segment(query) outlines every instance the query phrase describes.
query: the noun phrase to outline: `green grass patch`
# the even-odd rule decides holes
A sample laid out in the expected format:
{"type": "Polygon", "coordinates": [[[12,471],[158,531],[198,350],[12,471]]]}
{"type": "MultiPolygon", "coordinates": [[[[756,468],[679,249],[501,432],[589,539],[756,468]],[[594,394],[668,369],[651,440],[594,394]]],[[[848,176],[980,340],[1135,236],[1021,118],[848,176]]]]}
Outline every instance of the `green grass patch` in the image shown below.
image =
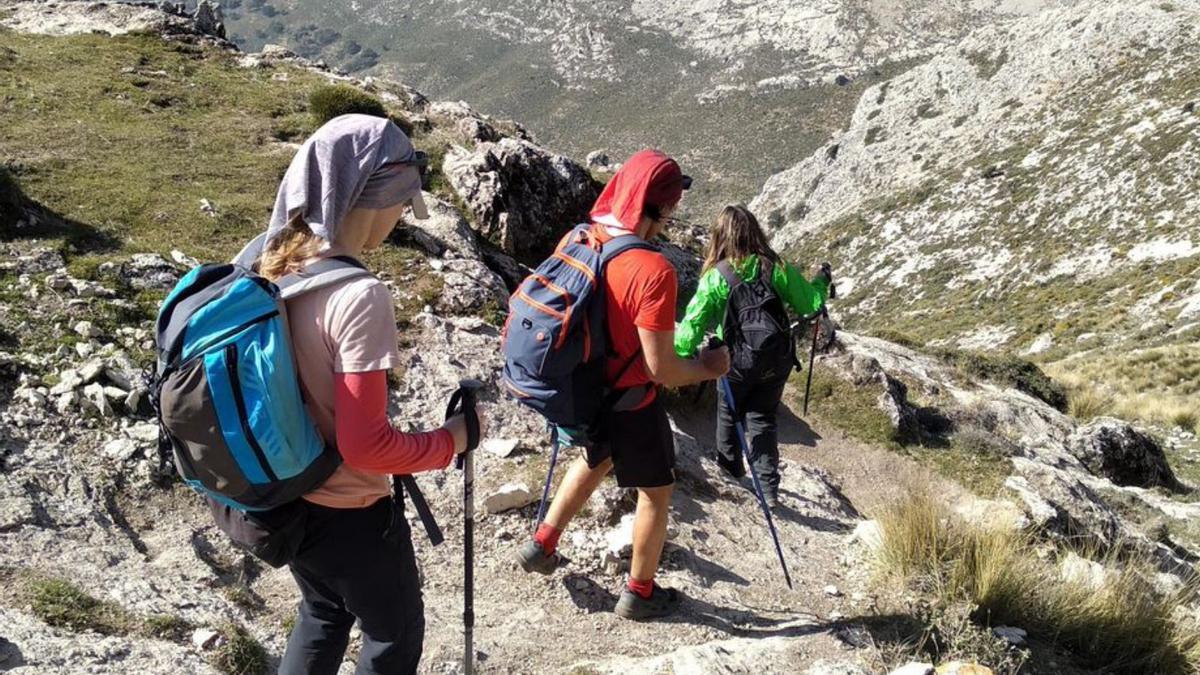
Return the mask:
{"type": "MultiPolygon", "coordinates": [[[[902,440],[896,432],[889,418],[877,405],[876,396],[868,392],[865,388],[857,387],[818,365],[814,371],[809,406],[810,412],[821,421],[864,443],[874,444],[894,449],[900,449],[902,440]]],[[[794,373],[789,391],[794,392],[792,404],[796,409],[802,409],[806,373],[794,373]]]]}
{"type": "Polygon", "coordinates": [[[16,55],[12,63],[0,61],[0,147],[27,198],[47,206],[73,226],[51,235],[61,241],[68,254],[83,254],[119,242],[125,250],[166,252],[176,247],[202,260],[227,259],[266,224],[278,182],[292,155],[276,142],[279,126],[308,111],[308,95],[326,81],[318,75],[287,66],[287,80],[273,78],[273,69],[248,69],[237,66],[236,55],[221,50],[166,42],[155,36],[84,36],[54,37],[7,33],[4,44],[16,55]],[[200,199],[209,199],[217,209],[215,217],[200,212],[200,199]]]}
{"type": "Polygon", "coordinates": [[[270,670],[266,650],[246,629],[239,625],[231,623],[223,627],[220,631],[224,641],[218,648],[212,659],[212,663],[215,668],[226,675],[264,675],[270,670]]]}
{"type": "Polygon", "coordinates": [[[44,578],[32,580],[27,589],[31,609],[34,615],[49,625],[77,632],[90,631],[108,635],[124,635],[134,631],[138,621],[129,613],[113,603],[99,600],[88,594],[73,584],[65,580],[44,578]]]}

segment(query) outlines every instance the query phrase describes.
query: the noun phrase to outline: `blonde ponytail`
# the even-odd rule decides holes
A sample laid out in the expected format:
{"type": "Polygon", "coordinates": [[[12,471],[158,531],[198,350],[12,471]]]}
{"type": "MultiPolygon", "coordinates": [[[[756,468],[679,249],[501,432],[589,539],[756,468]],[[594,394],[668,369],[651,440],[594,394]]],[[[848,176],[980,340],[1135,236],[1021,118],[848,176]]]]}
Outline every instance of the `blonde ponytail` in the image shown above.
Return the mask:
{"type": "Polygon", "coordinates": [[[299,270],[305,261],[315,257],[320,251],[323,240],[312,232],[301,218],[297,217],[288,223],[285,229],[273,238],[264,250],[259,261],[259,274],[272,281],[299,270]]]}

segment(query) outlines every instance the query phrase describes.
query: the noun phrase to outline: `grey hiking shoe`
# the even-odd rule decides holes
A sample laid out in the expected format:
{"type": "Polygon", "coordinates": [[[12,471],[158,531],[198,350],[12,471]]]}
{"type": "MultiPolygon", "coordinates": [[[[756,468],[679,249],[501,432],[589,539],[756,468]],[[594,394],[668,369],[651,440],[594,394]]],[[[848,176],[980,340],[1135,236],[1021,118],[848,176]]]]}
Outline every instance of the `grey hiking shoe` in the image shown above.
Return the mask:
{"type": "Polygon", "coordinates": [[[627,588],[622,593],[615,608],[615,613],[622,618],[637,621],[665,617],[675,612],[680,604],[681,596],[677,590],[661,587],[655,584],[650,598],[644,598],[627,588]]]}
{"type": "Polygon", "coordinates": [[[534,572],[545,575],[551,574],[559,565],[562,561],[561,556],[556,552],[550,555],[546,554],[541,544],[533,540],[527,540],[517,552],[517,560],[523,570],[527,572],[534,572]]]}

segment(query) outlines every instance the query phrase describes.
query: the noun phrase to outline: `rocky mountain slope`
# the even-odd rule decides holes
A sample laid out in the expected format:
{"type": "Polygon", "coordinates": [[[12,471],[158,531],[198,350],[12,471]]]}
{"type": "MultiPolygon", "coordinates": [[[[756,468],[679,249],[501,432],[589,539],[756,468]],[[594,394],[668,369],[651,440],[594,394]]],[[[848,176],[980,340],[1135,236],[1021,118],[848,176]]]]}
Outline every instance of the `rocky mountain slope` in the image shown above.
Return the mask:
{"type": "Polygon", "coordinates": [[[841,316],[852,325],[903,332],[924,342],[1034,354],[1049,359],[1106,346],[1125,351],[1165,344],[1193,344],[1200,333],[1200,254],[1198,185],[1200,176],[1200,75],[1193,53],[1200,28],[1200,5],[1194,2],[1090,3],[1046,12],[1009,23],[984,26],[927,63],[865,92],[847,128],[802,163],[771,178],[752,205],[773,230],[776,245],[803,258],[830,259],[843,275],[841,316]]]}
{"type": "MultiPolygon", "coordinates": [[[[228,544],[197,499],[158,458],[142,372],[150,363],[152,313],[165,292],[197,260],[224,260],[264,224],[278,178],[300,138],[316,127],[311,93],[337,85],[347,101],[369,95],[437,160],[427,186],[432,219],[403,223],[391,241],[366,261],[393,290],[403,349],[391,409],[396,424],[414,428],[437,424],[445,398],[462,376],[481,378],[493,435],[478,456],[476,641],[481,672],[866,674],[918,661],[903,672],[980,673],[989,671],[955,661],[982,660],[1001,673],[1145,672],[1072,642],[1017,611],[1011,619],[1031,629],[1019,640],[968,609],[952,632],[931,611],[930,589],[881,576],[889,505],[914,493],[929,494],[964,518],[1026,536],[1059,585],[1106,598],[1115,569],[1139,570],[1132,597],[1165,616],[1149,647],[1163,649],[1162,663],[1200,663],[1164,636],[1196,634],[1196,596],[1188,591],[1200,542],[1193,486],[1198,458],[1185,454],[1193,435],[1166,444],[1116,419],[1085,424],[1062,412],[1063,393],[1030,365],[927,352],[868,337],[846,335],[817,364],[811,417],[799,419],[801,386],[790,388],[781,415],[783,502],[775,520],[797,587],[784,588],[760,510],[745,488],[721,480],[711,460],[712,398],[671,395],[680,473],[662,579],[689,598],[678,618],[651,625],[625,623],[611,614],[627,561],[633,496],[609,483],[598,492],[563,543],[569,564],[547,579],[517,572],[509,556],[529,528],[547,451],[542,424],[500,392],[498,342],[504,297],[523,268],[593,195],[597,185],[577,162],[531,142],[523,126],[435,100],[397,82],[347,78],[278,48],[247,55],[179,13],[101,3],[0,2],[0,353],[0,670],[17,673],[271,672],[286,640],[298,595],[286,570],[271,570],[228,544]],[[544,208],[536,219],[522,209],[532,202],[544,208]]],[[[448,470],[418,477],[449,537],[439,549],[416,536],[429,625],[423,673],[458,673],[461,599],[461,481],[448,470]]],[[[664,246],[685,282],[695,279],[696,259],[683,246],[664,246]]],[[[341,672],[353,672],[353,646],[341,672]]]]}
{"type": "Polygon", "coordinates": [[[393,76],[442,97],[466,100],[477,107],[510,115],[536,128],[542,141],[579,157],[599,148],[618,158],[651,143],[683,158],[691,173],[703,178],[685,206],[696,219],[708,220],[720,203],[748,201],[766,177],[814,149],[841,126],[863,88],[954,42],[971,28],[1069,3],[1073,0],[905,0],[901,2],[855,2],[842,0],[746,2],[679,2],[667,0],[452,2],[374,0],[370,2],[332,3],[304,0],[240,0],[224,3],[235,40],[255,48],[276,41],[310,57],[393,76]]]}

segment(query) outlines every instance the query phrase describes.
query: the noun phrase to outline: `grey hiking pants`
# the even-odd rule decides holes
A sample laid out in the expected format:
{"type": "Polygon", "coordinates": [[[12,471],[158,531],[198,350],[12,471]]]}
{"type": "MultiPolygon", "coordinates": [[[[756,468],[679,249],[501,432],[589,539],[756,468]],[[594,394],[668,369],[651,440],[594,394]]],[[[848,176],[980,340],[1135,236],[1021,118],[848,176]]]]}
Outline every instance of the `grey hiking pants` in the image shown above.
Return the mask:
{"type": "Polygon", "coordinates": [[[289,566],[302,594],[298,619],[290,637],[279,670],[280,675],[324,675],[337,673],[348,645],[350,629],[358,619],[364,637],[355,670],[358,675],[397,675],[415,673],[422,654],[425,623],[422,595],[410,530],[401,508],[387,497],[365,508],[353,509],[328,508],[305,502],[307,521],[303,544],[289,566]]]}
{"type": "MultiPolygon", "coordinates": [[[[751,461],[761,483],[765,495],[777,495],[780,483],[776,412],[781,400],[787,379],[775,382],[753,383],[730,379],[729,384],[732,391],[739,420],[743,423],[750,450],[751,461]]],[[[725,398],[718,390],[716,443],[717,447],[717,462],[726,471],[738,479],[746,474],[746,469],[734,422],[733,414],[726,404],[725,398]]]]}

